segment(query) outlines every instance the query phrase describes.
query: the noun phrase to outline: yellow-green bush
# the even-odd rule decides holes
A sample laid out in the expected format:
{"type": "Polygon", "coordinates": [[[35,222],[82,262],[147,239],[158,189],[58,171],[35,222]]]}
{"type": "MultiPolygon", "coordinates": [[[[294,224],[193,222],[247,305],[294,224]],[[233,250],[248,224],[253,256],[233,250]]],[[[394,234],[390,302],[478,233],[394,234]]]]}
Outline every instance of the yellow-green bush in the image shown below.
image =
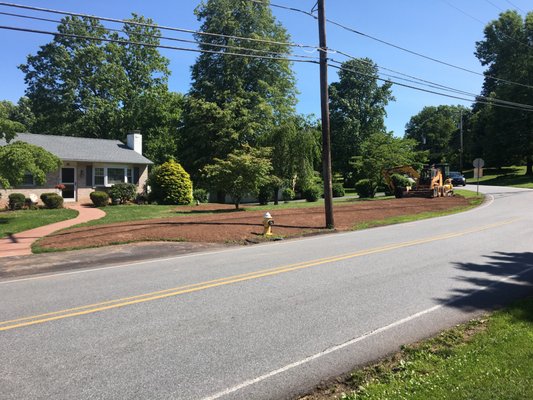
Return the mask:
{"type": "Polygon", "coordinates": [[[192,183],[189,175],[180,164],[173,160],[169,160],[160,166],[154,168],[150,175],[148,183],[151,188],[150,196],[152,201],[155,201],[160,204],[189,204],[192,200],[192,183]]]}

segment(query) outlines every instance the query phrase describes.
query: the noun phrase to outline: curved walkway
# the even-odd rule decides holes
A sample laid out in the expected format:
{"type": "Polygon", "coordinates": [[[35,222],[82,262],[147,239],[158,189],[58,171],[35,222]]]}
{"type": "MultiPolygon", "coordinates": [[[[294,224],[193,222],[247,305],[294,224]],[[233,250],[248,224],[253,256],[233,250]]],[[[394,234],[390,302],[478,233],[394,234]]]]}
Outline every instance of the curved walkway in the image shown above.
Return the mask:
{"type": "Polygon", "coordinates": [[[104,211],[94,207],[76,204],[67,205],[68,208],[76,210],[79,214],[76,218],[63,221],[43,226],[15,234],[7,238],[0,239],[0,257],[20,256],[32,254],[31,249],[31,245],[37,240],[58,230],[89,221],[99,219],[106,215],[104,211]]]}

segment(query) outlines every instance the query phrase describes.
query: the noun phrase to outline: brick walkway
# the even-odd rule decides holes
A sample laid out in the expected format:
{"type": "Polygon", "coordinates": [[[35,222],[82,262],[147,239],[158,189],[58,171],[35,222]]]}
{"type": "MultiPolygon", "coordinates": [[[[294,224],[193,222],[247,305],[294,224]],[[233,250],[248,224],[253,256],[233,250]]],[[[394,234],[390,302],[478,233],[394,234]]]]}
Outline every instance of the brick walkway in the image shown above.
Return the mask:
{"type": "Polygon", "coordinates": [[[0,239],[0,257],[20,256],[31,254],[31,245],[37,240],[58,230],[89,221],[102,218],[106,215],[102,210],[93,207],[76,204],[66,206],[79,212],[76,218],[55,223],[15,234],[10,237],[0,239]]]}

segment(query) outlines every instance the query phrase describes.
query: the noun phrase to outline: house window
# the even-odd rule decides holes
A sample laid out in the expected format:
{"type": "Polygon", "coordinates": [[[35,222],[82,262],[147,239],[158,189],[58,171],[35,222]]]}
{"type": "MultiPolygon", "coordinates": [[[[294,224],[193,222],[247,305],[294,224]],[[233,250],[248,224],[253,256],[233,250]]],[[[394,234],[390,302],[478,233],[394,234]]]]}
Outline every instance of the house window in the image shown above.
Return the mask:
{"type": "Polygon", "coordinates": [[[133,173],[131,168],[127,168],[126,173],[126,182],[129,183],[133,183],[133,173]]]}
{"type": "Polygon", "coordinates": [[[107,184],[110,185],[121,183],[125,183],[125,169],[123,168],[107,168],[107,184]]]}
{"type": "Polygon", "coordinates": [[[22,186],[34,186],[34,178],[32,173],[26,172],[24,175],[22,183],[22,186]]]}
{"type": "Polygon", "coordinates": [[[104,178],[105,178],[104,168],[94,168],[94,182],[95,186],[104,186],[105,184],[104,178]]]}

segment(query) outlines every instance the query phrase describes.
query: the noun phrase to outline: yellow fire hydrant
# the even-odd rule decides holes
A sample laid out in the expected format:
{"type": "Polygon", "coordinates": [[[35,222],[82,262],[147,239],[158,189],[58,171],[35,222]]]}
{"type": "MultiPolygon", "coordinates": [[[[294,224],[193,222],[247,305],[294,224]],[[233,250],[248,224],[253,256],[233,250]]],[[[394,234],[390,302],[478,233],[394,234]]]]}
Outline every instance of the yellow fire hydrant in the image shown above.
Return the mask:
{"type": "Polygon", "coordinates": [[[268,212],[267,211],[264,215],[263,223],[264,229],[263,235],[266,236],[271,236],[272,234],[272,226],[274,225],[274,221],[270,213],[268,212]]]}

